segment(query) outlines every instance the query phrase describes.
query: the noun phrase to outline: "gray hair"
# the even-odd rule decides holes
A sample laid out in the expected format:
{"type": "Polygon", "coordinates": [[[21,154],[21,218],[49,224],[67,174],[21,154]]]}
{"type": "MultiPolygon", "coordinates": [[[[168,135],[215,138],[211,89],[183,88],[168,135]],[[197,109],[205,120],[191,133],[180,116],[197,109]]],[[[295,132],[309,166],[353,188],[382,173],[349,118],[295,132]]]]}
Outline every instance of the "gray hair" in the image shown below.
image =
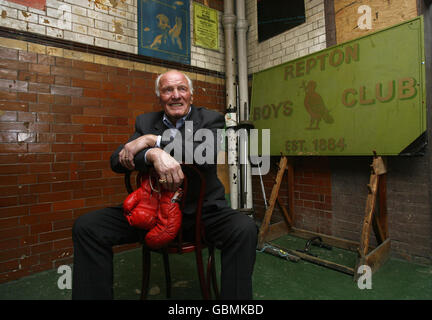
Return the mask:
{"type": "MultiPolygon", "coordinates": [[[[159,86],[161,77],[170,71],[168,71],[166,72],[161,74],[156,78],[155,85],[155,92],[157,97],[161,97],[160,96],[159,86]]],[[[186,74],[182,73],[183,75],[186,79],[188,83],[188,84],[191,94],[193,94],[193,85],[192,81],[186,74]]]]}

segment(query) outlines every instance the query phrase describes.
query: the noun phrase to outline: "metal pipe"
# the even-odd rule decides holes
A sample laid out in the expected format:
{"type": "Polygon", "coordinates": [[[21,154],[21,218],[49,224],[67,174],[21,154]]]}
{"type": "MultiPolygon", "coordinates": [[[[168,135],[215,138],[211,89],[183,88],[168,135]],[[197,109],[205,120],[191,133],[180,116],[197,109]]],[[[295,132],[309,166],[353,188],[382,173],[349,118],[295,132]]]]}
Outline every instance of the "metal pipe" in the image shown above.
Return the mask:
{"type": "Polygon", "coordinates": [[[236,20],[236,16],[234,14],[234,7],[233,0],[224,0],[224,13],[222,21],[223,22],[225,37],[225,53],[226,93],[226,109],[225,119],[227,130],[228,158],[230,189],[230,195],[231,207],[234,209],[238,209],[238,182],[239,180],[238,169],[237,136],[235,130],[230,128],[235,128],[237,125],[237,104],[236,85],[235,81],[236,77],[235,58],[235,32],[234,28],[236,20]]]}
{"type": "MultiPolygon", "coordinates": [[[[249,120],[248,82],[247,57],[247,40],[246,35],[248,27],[245,11],[245,0],[236,0],[236,9],[237,21],[236,25],[237,37],[238,65],[239,98],[239,115],[240,123],[249,120]]],[[[239,129],[242,131],[239,135],[239,151],[241,167],[241,193],[242,207],[246,209],[251,209],[253,205],[252,191],[251,170],[248,153],[248,134],[246,129],[239,129]]]]}

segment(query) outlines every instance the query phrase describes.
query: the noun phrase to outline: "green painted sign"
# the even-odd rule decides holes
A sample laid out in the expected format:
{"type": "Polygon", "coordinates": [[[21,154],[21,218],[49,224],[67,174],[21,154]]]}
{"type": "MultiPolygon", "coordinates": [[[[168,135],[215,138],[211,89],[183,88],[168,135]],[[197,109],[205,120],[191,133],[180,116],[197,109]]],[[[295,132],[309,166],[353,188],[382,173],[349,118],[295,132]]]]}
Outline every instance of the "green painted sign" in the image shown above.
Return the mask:
{"type": "Polygon", "coordinates": [[[423,17],[416,18],[389,28],[315,53],[254,74],[253,81],[250,118],[257,129],[271,129],[271,142],[270,151],[273,156],[282,154],[299,156],[320,155],[371,155],[374,150],[380,155],[398,155],[423,133],[426,129],[425,85],[423,17]]]}

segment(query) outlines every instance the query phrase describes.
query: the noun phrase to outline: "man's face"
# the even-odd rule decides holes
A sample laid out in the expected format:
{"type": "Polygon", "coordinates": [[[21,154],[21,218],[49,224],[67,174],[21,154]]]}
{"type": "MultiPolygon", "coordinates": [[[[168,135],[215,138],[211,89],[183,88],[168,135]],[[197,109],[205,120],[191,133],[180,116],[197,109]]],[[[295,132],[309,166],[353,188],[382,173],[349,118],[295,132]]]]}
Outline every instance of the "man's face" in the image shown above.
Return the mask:
{"type": "Polygon", "coordinates": [[[160,103],[164,110],[166,115],[170,119],[173,124],[179,119],[183,117],[188,113],[190,105],[193,101],[193,97],[190,90],[187,79],[185,77],[182,73],[175,71],[168,71],[160,80],[159,85],[160,99],[160,103]]]}

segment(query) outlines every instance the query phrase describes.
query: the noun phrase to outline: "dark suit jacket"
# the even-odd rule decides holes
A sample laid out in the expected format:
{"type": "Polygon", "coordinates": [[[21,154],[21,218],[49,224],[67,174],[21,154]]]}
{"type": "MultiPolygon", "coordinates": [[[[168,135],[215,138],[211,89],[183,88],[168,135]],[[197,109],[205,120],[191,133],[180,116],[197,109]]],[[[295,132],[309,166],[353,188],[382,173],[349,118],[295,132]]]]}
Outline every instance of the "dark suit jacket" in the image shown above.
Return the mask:
{"type": "MultiPolygon", "coordinates": [[[[186,151],[192,151],[185,147],[185,139],[189,138],[186,143],[191,143],[194,151],[197,147],[203,148],[202,141],[191,141],[197,130],[204,128],[211,130],[214,138],[212,145],[214,158],[212,163],[197,164],[197,166],[203,174],[205,178],[206,186],[205,200],[203,206],[203,215],[207,212],[216,211],[228,206],[225,197],[225,191],[223,186],[217,176],[217,170],[216,161],[218,149],[217,148],[217,139],[222,139],[217,134],[217,129],[223,129],[225,124],[224,118],[221,113],[204,108],[191,106],[191,111],[185,121],[193,121],[193,134],[189,133],[185,135],[185,125],[180,129],[181,139],[175,139],[174,144],[181,143],[183,159],[193,159],[193,154],[185,154],[186,151]]],[[[164,131],[168,129],[162,121],[163,115],[163,111],[158,112],[153,112],[140,115],[136,118],[135,131],[128,142],[146,134],[162,135],[164,131]]],[[[190,214],[194,212],[199,186],[188,180],[188,190],[196,190],[196,192],[189,192],[183,213],[190,214]]],[[[119,162],[119,152],[123,149],[123,144],[111,155],[111,167],[114,172],[123,173],[127,171],[119,162]]],[[[136,170],[142,170],[144,171],[148,169],[144,156],[148,149],[144,149],[135,155],[134,161],[136,170]]],[[[171,141],[161,141],[161,148],[163,148],[171,141]]]]}

